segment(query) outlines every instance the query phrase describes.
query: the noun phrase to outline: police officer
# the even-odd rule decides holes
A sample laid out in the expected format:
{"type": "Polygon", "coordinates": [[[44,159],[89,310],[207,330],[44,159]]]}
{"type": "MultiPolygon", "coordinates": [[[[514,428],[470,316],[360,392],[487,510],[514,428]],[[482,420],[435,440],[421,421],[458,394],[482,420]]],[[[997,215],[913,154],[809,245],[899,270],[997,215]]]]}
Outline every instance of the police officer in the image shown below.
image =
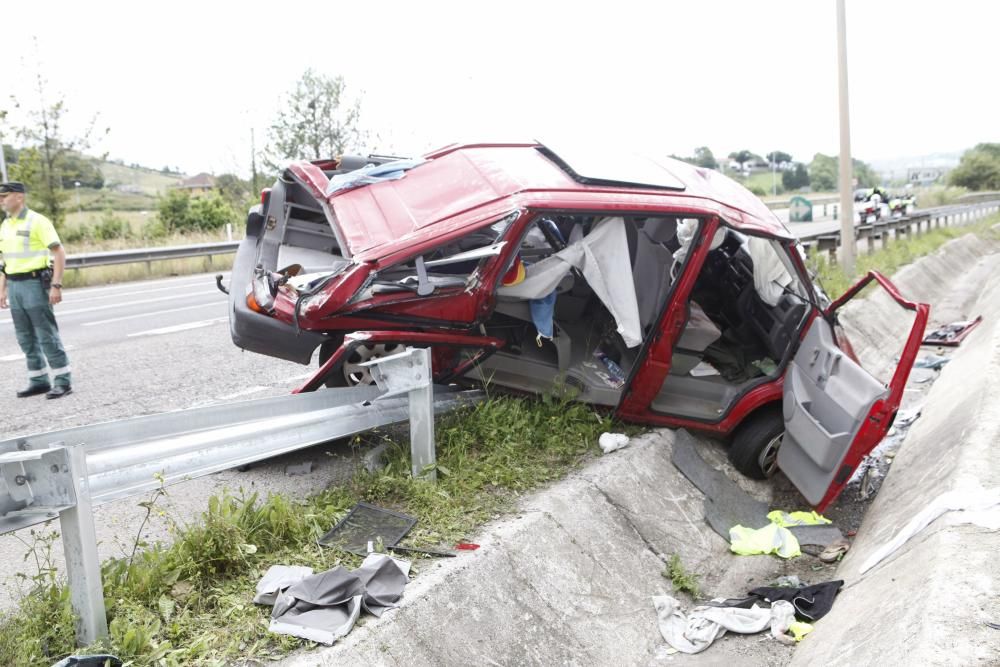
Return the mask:
{"type": "Polygon", "coordinates": [[[10,307],[17,340],[26,357],[30,385],[16,393],[19,398],[45,393],[48,399],[56,399],[71,393],[71,376],[68,358],[62,344],[52,306],[62,301],[62,278],[65,266],[65,253],[51,220],[25,206],[25,186],[19,182],[0,183],[0,206],[7,216],[0,226],[0,256],[3,262],[3,270],[0,274],[0,308],[10,307]]]}

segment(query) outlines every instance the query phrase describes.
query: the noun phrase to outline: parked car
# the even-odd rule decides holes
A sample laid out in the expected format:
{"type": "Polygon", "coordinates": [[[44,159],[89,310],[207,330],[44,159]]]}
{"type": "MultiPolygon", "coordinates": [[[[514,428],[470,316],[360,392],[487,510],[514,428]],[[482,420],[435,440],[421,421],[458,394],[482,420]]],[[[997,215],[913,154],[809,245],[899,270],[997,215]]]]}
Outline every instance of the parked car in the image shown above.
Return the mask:
{"type": "Polygon", "coordinates": [[[864,457],[885,435],[894,417],[926,324],[929,307],[904,300],[888,280],[873,272],[832,304],[810,280],[798,243],[773,213],[746,189],[720,174],[670,159],[584,153],[534,143],[450,146],[413,161],[373,156],[290,164],[250,213],[232,273],[230,315],[232,340],[244,349],[309,365],[318,348],[319,369],[298,391],[372,382],[362,362],[411,346],[431,347],[436,382],[482,382],[521,391],[545,393],[558,385],[628,421],[698,430],[731,438],[730,460],[746,475],[763,479],[782,469],[809,502],[822,510],[838,495],[864,457]],[[880,284],[901,307],[915,312],[914,322],[891,384],[879,382],[862,368],[836,324],[836,312],[868,282],[880,284]]]}

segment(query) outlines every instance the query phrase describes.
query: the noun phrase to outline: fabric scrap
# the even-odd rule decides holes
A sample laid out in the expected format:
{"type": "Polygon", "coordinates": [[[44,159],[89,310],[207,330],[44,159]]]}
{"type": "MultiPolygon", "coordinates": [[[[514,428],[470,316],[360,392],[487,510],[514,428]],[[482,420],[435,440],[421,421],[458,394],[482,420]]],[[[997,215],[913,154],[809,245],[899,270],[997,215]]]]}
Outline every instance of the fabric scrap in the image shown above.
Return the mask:
{"type": "Polygon", "coordinates": [[[1000,488],[986,489],[957,489],[942,493],[908,522],[891,540],[880,547],[865,560],[860,569],[862,575],[898,549],[914,535],[921,531],[945,512],[962,512],[956,518],[956,523],[971,523],[995,530],[1000,529],[1000,488]]]}
{"type": "Polygon", "coordinates": [[[409,562],[392,558],[383,554],[369,554],[358,569],[350,571],[341,566],[304,578],[279,594],[273,608],[269,631],[295,636],[330,645],[352,629],[363,608],[378,617],[401,598],[408,578],[409,562]]]}
{"type": "Polygon", "coordinates": [[[814,511],[807,512],[801,511],[785,512],[781,510],[775,510],[767,514],[768,519],[773,523],[779,526],[785,527],[830,524],[833,522],[814,511]]]}
{"type": "Polygon", "coordinates": [[[796,642],[800,642],[808,634],[813,631],[814,627],[812,624],[800,621],[796,621],[790,624],[789,629],[796,642]]]}
{"type": "Polygon", "coordinates": [[[783,601],[791,604],[798,618],[808,621],[817,621],[827,614],[833,606],[834,599],[843,585],[844,580],[835,580],[798,588],[778,587],[758,587],[749,591],[750,597],[758,600],[773,603],[783,601]]]}
{"type": "Polygon", "coordinates": [[[607,454],[622,448],[628,445],[630,440],[627,435],[618,433],[602,433],[599,438],[598,443],[603,452],[607,454]]]}
{"type": "Polygon", "coordinates": [[[404,177],[407,171],[424,163],[425,159],[419,158],[392,161],[381,165],[369,164],[361,168],[347,173],[334,175],[330,178],[325,195],[329,196],[341,191],[370,184],[399,179],[404,177]]]}
{"type": "Polygon", "coordinates": [[[661,595],[652,597],[657,616],[659,629],[665,641],[678,651],[689,654],[701,653],[717,639],[729,632],[752,634],[761,632],[771,626],[773,631],[777,617],[777,626],[787,632],[787,614],[792,613],[792,622],[795,618],[787,601],[769,609],[756,606],[747,609],[732,607],[696,606],[686,616],[680,608],[680,603],[671,596],[661,595]],[[788,605],[787,611],[780,605],[788,605]]]}
{"type": "Polygon", "coordinates": [[[800,547],[796,538],[788,529],[773,523],[759,529],[753,529],[738,525],[731,527],[729,532],[730,546],[731,551],[737,554],[742,555],[774,554],[786,559],[801,555],[800,547]]]}
{"type": "Polygon", "coordinates": [[[795,611],[792,605],[786,601],[780,600],[772,603],[772,621],[770,627],[771,635],[782,644],[788,645],[792,645],[796,642],[795,637],[789,634],[790,627],[795,621],[795,611]]]}
{"type": "Polygon", "coordinates": [[[274,605],[279,593],[314,573],[312,568],[304,566],[296,566],[274,565],[267,570],[256,586],[256,594],[252,601],[256,604],[269,605],[274,605]]]}

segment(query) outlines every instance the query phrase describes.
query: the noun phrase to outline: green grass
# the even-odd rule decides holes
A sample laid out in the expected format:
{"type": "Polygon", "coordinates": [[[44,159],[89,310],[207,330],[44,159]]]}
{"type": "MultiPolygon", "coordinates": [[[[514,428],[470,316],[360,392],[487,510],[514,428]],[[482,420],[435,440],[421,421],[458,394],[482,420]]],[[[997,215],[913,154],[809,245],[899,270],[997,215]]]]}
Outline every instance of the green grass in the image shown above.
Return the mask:
{"type": "Polygon", "coordinates": [[[697,598],[700,594],[699,576],[685,569],[678,554],[673,554],[662,573],[663,577],[671,581],[674,591],[688,593],[693,598],[697,598]]]}
{"type": "Polygon", "coordinates": [[[171,186],[182,180],[180,176],[172,174],[164,174],[156,170],[144,168],[135,168],[108,162],[100,162],[99,166],[107,187],[112,187],[116,185],[123,185],[132,186],[140,190],[147,195],[155,195],[161,193],[171,186]]]}
{"type": "MultiPolygon", "coordinates": [[[[935,251],[950,240],[972,233],[1000,239],[1000,233],[991,228],[1000,222],[1000,214],[969,225],[939,228],[919,235],[908,236],[904,239],[890,241],[887,247],[865,254],[859,254],[856,259],[856,276],[862,276],[870,270],[876,270],[886,275],[891,275],[904,266],[935,251]]],[[[834,298],[842,294],[856,281],[855,277],[847,276],[839,265],[831,264],[825,256],[815,256],[810,259],[810,268],[814,271],[827,294],[834,298]]]]}
{"type": "MultiPolygon", "coordinates": [[[[102,567],[110,626],[110,641],[88,650],[106,649],[135,665],[205,665],[272,659],[309,643],[266,632],[269,609],[251,604],[257,580],[271,564],[307,565],[320,572],[340,564],[353,568],[361,559],[346,552],[318,547],[315,539],[330,528],[359,499],[409,513],[420,520],[406,541],[412,546],[446,548],[463,538],[472,537],[483,523],[510,510],[521,495],[559,478],[597,452],[596,438],[613,424],[587,405],[552,398],[494,397],[477,406],[439,418],[437,426],[437,485],[411,478],[408,445],[385,434],[373,436],[390,443],[386,467],[373,473],[360,469],[349,483],[301,500],[275,495],[262,499],[255,494],[227,493],[211,499],[200,521],[187,526],[170,520],[173,544],[147,546],[132,559],[108,560],[102,567]]],[[[73,650],[72,617],[65,588],[45,560],[45,543],[32,548],[41,574],[28,580],[33,588],[16,611],[0,620],[0,665],[48,665],[73,650]]],[[[141,505],[161,516],[152,499],[141,505]]],[[[413,569],[418,573],[426,561],[417,560],[413,569]]]]}

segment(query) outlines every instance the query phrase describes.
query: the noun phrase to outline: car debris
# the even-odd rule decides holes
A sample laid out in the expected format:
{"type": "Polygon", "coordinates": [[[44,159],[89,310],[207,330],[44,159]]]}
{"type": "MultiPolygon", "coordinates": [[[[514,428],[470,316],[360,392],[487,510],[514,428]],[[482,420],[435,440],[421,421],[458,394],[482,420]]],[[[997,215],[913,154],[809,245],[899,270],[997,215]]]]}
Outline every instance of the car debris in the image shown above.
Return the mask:
{"type": "Polygon", "coordinates": [[[981,315],[972,320],[954,322],[942,326],[930,333],[923,339],[922,344],[927,345],[958,346],[969,334],[972,330],[982,322],[983,318],[981,315]]]}
{"type": "Polygon", "coordinates": [[[372,552],[373,545],[378,544],[386,548],[393,548],[402,540],[417,523],[417,519],[411,516],[359,501],[339,522],[317,541],[322,546],[339,548],[354,554],[364,556],[372,552]]]}

